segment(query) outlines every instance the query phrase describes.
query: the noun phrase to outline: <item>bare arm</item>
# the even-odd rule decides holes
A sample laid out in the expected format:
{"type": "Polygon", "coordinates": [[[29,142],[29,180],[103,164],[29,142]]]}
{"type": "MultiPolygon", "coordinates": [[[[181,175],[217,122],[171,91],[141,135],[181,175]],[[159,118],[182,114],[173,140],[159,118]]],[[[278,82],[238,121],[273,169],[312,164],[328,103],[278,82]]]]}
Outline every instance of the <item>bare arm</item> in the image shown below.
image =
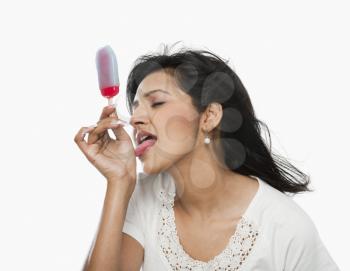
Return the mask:
{"type": "Polygon", "coordinates": [[[122,231],[128,205],[132,192],[131,188],[122,184],[124,182],[108,182],[101,219],[96,237],[92,245],[88,256],[83,267],[83,271],[139,271],[141,267],[143,259],[143,248],[136,240],[124,233],[122,231]]]}
{"type": "Polygon", "coordinates": [[[130,137],[120,124],[114,106],[107,106],[103,110],[99,120],[96,125],[80,128],[74,139],[80,149],[84,154],[88,160],[107,180],[107,189],[100,221],[96,235],[92,244],[82,271],[139,271],[142,263],[143,253],[143,248],[136,240],[122,232],[127,211],[128,206],[136,184],[136,160],[135,151],[130,137]],[[111,129],[116,137],[116,139],[112,139],[108,133],[107,129],[111,129]],[[84,138],[86,134],[89,134],[87,142],[84,138]]]}

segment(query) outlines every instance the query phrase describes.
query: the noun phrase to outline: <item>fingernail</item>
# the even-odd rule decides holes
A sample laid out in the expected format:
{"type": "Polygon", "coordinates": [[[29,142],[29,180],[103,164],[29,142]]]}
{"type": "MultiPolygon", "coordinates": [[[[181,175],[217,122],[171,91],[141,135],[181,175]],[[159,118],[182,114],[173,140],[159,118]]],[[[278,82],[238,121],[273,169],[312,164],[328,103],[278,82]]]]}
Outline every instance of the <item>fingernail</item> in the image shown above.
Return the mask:
{"type": "Polygon", "coordinates": [[[120,120],[112,120],[111,123],[111,125],[120,125],[118,124],[124,125],[120,120]]]}
{"type": "Polygon", "coordinates": [[[97,124],[93,124],[95,125],[90,125],[92,126],[87,127],[88,129],[97,127],[97,124]]]}
{"type": "Polygon", "coordinates": [[[115,108],[116,106],[116,104],[112,104],[108,106],[111,108],[115,108]]]}

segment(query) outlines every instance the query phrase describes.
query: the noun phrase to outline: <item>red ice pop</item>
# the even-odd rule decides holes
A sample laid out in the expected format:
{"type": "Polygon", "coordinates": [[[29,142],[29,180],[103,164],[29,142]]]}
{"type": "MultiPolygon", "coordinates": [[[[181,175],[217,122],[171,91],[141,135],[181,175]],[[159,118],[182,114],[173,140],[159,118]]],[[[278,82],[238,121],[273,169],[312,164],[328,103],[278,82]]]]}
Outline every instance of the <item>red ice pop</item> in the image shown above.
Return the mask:
{"type": "MultiPolygon", "coordinates": [[[[113,104],[113,97],[119,93],[119,80],[118,71],[117,60],[112,48],[108,45],[103,47],[97,51],[96,58],[96,64],[98,75],[98,79],[100,91],[103,97],[108,98],[108,104],[111,105],[113,104]]],[[[123,120],[120,117],[119,120],[124,124],[130,124],[129,121],[123,120]]],[[[115,116],[115,114],[113,113],[110,115],[115,116]]]]}
{"type": "Polygon", "coordinates": [[[99,86],[102,96],[108,98],[109,105],[113,103],[113,97],[119,93],[119,80],[118,71],[117,60],[112,48],[107,45],[97,51],[96,58],[96,64],[98,75],[99,86]]]}

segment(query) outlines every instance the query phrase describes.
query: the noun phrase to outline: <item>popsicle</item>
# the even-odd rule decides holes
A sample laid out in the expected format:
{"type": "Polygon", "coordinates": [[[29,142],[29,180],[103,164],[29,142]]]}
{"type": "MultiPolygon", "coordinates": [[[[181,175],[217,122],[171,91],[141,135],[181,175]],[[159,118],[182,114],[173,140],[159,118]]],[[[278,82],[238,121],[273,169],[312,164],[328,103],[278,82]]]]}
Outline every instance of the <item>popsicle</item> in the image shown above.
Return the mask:
{"type": "MultiPolygon", "coordinates": [[[[108,45],[98,50],[96,56],[96,65],[97,69],[99,86],[100,92],[102,96],[108,99],[108,104],[111,105],[113,104],[113,97],[119,93],[119,81],[117,61],[116,57],[112,48],[108,45]]],[[[129,124],[129,122],[119,118],[119,120],[125,124],[129,124]]]]}

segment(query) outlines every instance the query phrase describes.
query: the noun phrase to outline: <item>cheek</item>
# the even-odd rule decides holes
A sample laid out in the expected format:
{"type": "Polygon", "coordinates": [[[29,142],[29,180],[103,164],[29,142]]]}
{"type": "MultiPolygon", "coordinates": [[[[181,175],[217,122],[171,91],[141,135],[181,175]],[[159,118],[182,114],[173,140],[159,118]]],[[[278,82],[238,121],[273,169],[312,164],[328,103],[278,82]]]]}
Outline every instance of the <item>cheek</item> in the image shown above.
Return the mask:
{"type": "Polygon", "coordinates": [[[170,151],[174,154],[180,154],[187,149],[192,149],[196,139],[196,135],[198,127],[198,113],[182,108],[174,108],[172,112],[183,112],[183,114],[167,114],[159,115],[159,119],[163,119],[157,123],[162,123],[161,128],[160,137],[160,141],[163,151],[170,151]]]}
{"type": "Polygon", "coordinates": [[[185,141],[189,137],[193,137],[193,123],[187,119],[182,116],[173,116],[167,120],[165,127],[165,134],[167,139],[174,142],[175,143],[181,143],[185,141]]]}

